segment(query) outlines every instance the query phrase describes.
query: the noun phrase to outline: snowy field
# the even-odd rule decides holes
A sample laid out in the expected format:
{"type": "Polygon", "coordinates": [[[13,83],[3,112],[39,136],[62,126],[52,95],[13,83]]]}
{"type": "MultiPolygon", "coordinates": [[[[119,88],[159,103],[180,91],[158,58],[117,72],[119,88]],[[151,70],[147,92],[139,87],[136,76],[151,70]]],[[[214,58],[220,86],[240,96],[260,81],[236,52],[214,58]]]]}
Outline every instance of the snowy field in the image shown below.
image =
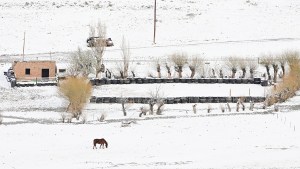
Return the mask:
{"type": "MultiPolygon", "coordinates": [[[[165,105],[164,115],[150,115],[139,117],[139,109],[143,104],[134,104],[129,107],[127,117],[123,116],[120,104],[87,104],[83,111],[87,123],[82,124],[82,119],[71,124],[61,123],[61,116],[65,111],[67,103],[53,86],[37,87],[11,88],[3,74],[11,65],[11,61],[21,59],[24,32],[26,31],[25,60],[40,59],[52,59],[63,65],[67,63],[70,52],[76,50],[78,46],[86,49],[86,40],[89,35],[89,26],[94,24],[99,20],[107,25],[107,36],[112,38],[115,46],[107,49],[104,58],[112,67],[115,59],[120,59],[120,45],[123,36],[129,41],[133,60],[135,60],[138,75],[147,76],[150,66],[149,62],[157,58],[166,59],[166,56],[175,52],[184,52],[190,55],[200,55],[213,62],[232,55],[256,59],[262,54],[277,54],[287,50],[300,50],[300,0],[294,0],[167,0],[157,1],[157,31],[156,44],[153,44],[153,9],[154,1],[144,0],[115,0],[95,1],[73,0],[64,1],[56,0],[0,0],[0,113],[2,117],[0,128],[0,169],[9,169],[38,168],[49,169],[58,168],[69,169],[134,168],[138,169],[149,168],[162,168],[166,169],[181,168],[226,168],[293,169],[300,168],[300,94],[279,105],[279,112],[274,112],[272,107],[262,109],[262,103],[256,103],[253,111],[249,111],[249,103],[246,103],[246,111],[235,112],[236,103],[230,103],[232,111],[221,112],[219,104],[198,104],[196,115],[192,110],[192,104],[183,104],[165,105]],[[105,138],[108,142],[108,148],[93,150],[92,142],[93,138],[105,138]],[[128,127],[120,127],[123,121],[135,121],[128,127]],[[98,119],[102,113],[106,114],[106,122],[99,122],[98,119]],[[212,108],[211,112],[207,113],[208,106],[212,108]]],[[[264,96],[269,93],[270,87],[263,87],[259,85],[186,84],[139,85],[108,85],[95,87],[92,96],[148,96],[150,90],[160,86],[163,96],[228,96],[231,90],[232,96],[264,96]]]]}

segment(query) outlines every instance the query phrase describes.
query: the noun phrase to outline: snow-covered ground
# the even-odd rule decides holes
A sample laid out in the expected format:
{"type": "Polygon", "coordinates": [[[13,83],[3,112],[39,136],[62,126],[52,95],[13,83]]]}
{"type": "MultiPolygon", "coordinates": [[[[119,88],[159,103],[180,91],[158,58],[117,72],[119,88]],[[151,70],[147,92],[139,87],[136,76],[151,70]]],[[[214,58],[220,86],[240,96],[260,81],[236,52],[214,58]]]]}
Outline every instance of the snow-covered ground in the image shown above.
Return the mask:
{"type": "MultiPolygon", "coordinates": [[[[129,41],[133,60],[135,60],[138,75],[145,76],[151,71],[149,62],[158,57],[162,59],[175,52],[184,52],[190,55],[200,55],[213,62],[232,55],[256,59],[263,53],[278,53],[288,50],[300,50],[300,0],[207,0],[203,1],[189,0],[169,0],[157,1],[157,28],[156,45],[153,44],[153,9],[154,1],[142,0],[117,0],[95,1],[71,0],[66,1],[54,0],[0,0],[0,113],[2,117],[2,125],[0,125],[0,169],[40,168],[90,169],[105,168],[300,168],[300,132],[299,128],[300,112],[300,93],[286,102],[279,105],[279,112],[273,112],[273,106],[264,110],[261,103],[256,103],[254,111],[250,111],[248,102],[245,111],[236,112],[234,103],[230,103],[232,111],[221,112],[219,104],[198,104],[196,115],[192,110],[192,104],[183,104],[165,105],[164,115],[148,115],[144,117],[138,117],[141,104],[135,104],[128,106],[128,115],[124,117],[119,104],[88,104],[83,111],[87,123],[74,120],[72,124],[61,123],[61,117],[65,110],[67,103],[53,86],[43,87],[11,88],[3,74],[11,65],[11,61],[21,58],[24,31],[26,32],[25,59],[52,59],[63,65],[67,63],[69,52],[76,50],[78,46],[86,49],[85,41],[89,34],[89,25],[95,24],[99,20],[107,25],[107,36],[112,38],[116,46],[108,48],[103,58],[112,66],[115,62],[111,61],[120,58],[120,46],[123,35],[129,41]],[[104,137],[108,142],[108,149],[93,150],[92,139],[104,137]],[[121,127],[122,121],[134,120],[130,127],[121,127]],[[106,122],[99,122],[98,119],[102,113],[106,114],[106,122]],[[211,112],[207,113],[208,106],[212,108],[211,112]]],[[[159,87],[164,97],[181,96],[229,96],[265,96],[270,89],[259,85],[183,84],[162,84],[136,85],[107,85],[94,88],[93,96],[148,96],[150,91],[159,87]]]]}

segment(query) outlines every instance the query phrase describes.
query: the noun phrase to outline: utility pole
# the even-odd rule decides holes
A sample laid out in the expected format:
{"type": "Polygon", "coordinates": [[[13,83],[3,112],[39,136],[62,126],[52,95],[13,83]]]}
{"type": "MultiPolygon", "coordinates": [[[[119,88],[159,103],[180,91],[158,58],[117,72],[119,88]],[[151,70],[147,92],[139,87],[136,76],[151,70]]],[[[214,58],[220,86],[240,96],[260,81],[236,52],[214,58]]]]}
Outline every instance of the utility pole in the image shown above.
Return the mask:
{"type": "Polygon", "coordinates": [[[25,53],[24,55],[25,47],[25,36],[26,32],[24,32],[23,46],[23,52],[22,57],[23,55],[23,60],[24,62],[24,57],[25,53]]]}
{"type": "Polygon", "coordinates": [[[154,5],[154,31],[153,44],[157,43],[155,42],[156,34],[156,0],[155,0],[154,5]]]}

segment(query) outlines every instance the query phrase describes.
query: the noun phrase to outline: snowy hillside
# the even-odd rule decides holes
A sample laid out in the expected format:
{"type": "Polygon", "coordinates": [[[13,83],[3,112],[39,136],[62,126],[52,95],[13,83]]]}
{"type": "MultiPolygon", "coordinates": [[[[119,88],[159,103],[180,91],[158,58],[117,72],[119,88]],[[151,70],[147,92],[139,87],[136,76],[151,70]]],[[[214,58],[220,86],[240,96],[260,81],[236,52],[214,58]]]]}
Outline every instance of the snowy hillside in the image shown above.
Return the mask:
{"type": "Polygon", "coordinates": [[[249,56],[257,57],[260,53],[279,52],[288,49],[295,49],[299,50],[300,36],[299,30],[300,26],[298,21],[300,17],[300,2],[296,0],[261,0],[210,0],[206,1],[184,0],[171,0],[157,1],[157,26],[156,45],[153,45],[153,11],[154,1],[145,0],[99,1],[69,0],[70,1],[50,0],[13,1],[7,0],[0,0],[0,25],[0,55],[22,54],[23,33],[26,32],[26,42],[25,53],[30,54],[56,52],[67,52],[76,50],[78,46],[85,47],[85,42],[89,34],[89,26],[95,24],[99,20],[107,26],[107,36],[112,38],[116,46],[107,50],[105,57],[110,58],[118,57],[121,40],[123,35],[128,40],[132,48],[132,55],[139,59],[148,59],[154,56],[162,57],[175,51],[181,51],[193,54],[200,54],[206,57],[222,57],[230,55],[249,56]]]}

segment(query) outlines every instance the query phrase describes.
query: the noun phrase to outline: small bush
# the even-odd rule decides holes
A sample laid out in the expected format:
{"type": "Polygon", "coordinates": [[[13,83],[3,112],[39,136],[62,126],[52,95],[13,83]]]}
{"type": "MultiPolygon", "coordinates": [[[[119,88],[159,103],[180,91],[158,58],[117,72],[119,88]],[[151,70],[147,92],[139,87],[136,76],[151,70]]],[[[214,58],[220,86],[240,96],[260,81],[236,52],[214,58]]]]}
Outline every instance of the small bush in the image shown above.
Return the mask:
{"type": "Polygon", "coordinates": [[[195,104],[191,107],[193,108],[193,113],[196,114],[197,112],[197,104],[195,104]]]}
{"type": "Polygon", "coordinates": [[[267,106],[269,106],[273,105],[277,103],[283,102],[292,97],[295,96],[296,91],[300,89],[300,57],[298,52],[285,52],[284,55],[284,59],[285,57],[290,69],[290,70],[288,74],[284,76],[283,81],[277,85],[273,88],[271,96],[267,98],[267,106]]]}
{"type": "Polygon", "coordinates": [[[99,116],[97,120],[100,122],[104,122],[106,118],[106,113],[102,113],[100,117],[99,116]]]}
{"type": "Polygon", "coordinates": [[[210,113],[212,109],[211,105],[209,103],[207,106],[207,113],[210,113]]]}
{"type": "Polygon", "coordinates": [[[79,77],[70,77],[65,80],[61,81],[59,84],[59,90],[62,95],[69,101],[69,104],[66,111],[72,113],[73,117],[74,117],[78,120],[81,114],[82,114],[82,110],[87,102],[91,95],[92,89],[92,87],[90,83],[87,79],[79,77]]]}
{"type": "Polygon", "coordinates": [[[147,106],[144,106],[140,107],[140,112],[139,117],[142,117],[142,115],[146,116],[147,112],[149,112],[149,108],[145,107],[147,106]]]}

